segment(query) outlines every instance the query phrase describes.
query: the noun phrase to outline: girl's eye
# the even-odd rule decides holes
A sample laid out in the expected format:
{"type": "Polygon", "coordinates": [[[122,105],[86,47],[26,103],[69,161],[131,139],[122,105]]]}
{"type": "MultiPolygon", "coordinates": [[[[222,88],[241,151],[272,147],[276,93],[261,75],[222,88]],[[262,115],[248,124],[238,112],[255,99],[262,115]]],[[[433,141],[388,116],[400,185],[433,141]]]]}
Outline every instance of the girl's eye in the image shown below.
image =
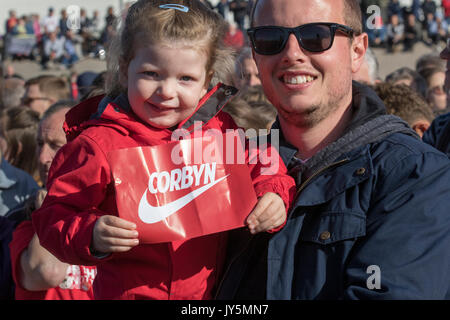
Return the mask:
{"type": "Polygon", "coordinates": [[[193,78],[189,76],[182,76],[180,79],[183,81],[189,81],[193,80],[193,78]]]}
{"type": "Polygon", "coordinates": [[[143,74],[147,76],[154,77],[158,76],[158,74],[156,72],[152,71],[144,71],[143,74]]]}

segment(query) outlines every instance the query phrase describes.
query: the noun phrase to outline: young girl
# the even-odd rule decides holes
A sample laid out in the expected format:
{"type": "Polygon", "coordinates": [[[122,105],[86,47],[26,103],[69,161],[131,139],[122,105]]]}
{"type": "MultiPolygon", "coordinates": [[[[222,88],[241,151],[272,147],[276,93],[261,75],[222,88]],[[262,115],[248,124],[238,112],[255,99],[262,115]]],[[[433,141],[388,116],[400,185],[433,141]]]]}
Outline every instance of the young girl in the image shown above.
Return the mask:
{"type": "MultiPolygon", "coordinates": [[[[53,161],[48,180],[48,194],[41,209],[33,213],[33,222],[42,245],[63,261],[84,265],[97,265],[97,274],[94,284],[95,299],[211,299],[223,264],[227,233],[223,232],[183,241],[153,244],[139,244],[139,236],[133,223],[118,217],[114,189],[114,183],[106,156],[112,150],[135,147],[160,145],[170,142],[173,129],[181,128],[193,131],[195,121],[201,121],[203,131],[213,128],[223,130],[237,128],[230,116],[220,111],[231,96],[232,88],[219,84],[206,93],[217,64],[224,57],[220,42],[223,32],[223,22],[220,17],[197,0],[162,1],[158,0],[140,0],[130,7],[121,35],[118,69],[109,66],[110,75],[118,75],[109,79],[108,94],[105,98],[95,97],[85,101],[70,111],[66,118],[65,126],[69,143],[62,148],[53,161]]],[[[251,233],[272,230],[281,227],[286,219],[286,212],[294,187],[294,180],[285,174],[286,170],[281,159],[276,175],[260,175],[261,164],[248,164],[259,201],[246,220],[251,233]]]]}

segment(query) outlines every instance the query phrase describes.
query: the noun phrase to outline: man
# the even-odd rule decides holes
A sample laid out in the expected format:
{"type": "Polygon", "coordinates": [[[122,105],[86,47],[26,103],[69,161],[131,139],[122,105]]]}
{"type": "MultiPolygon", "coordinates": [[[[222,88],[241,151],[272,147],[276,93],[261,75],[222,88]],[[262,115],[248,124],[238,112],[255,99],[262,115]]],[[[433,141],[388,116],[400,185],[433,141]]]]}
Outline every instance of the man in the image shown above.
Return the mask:
{"type": "MultiPolygon", "coordinates": [[[[92,284],[96,274],[96,267],[90,267],[69,265],[60,261],[40,245],[38,237],[35,233],[29,217],[34,209],[40,208],[46,193],[44,188],[36,196],[28,207],[26,220],[17,226],[10,244],[11,256],[15,286],[15,300],[29,300],[33,299],[46,300],[89,300],[93,298],[92,284]]],[[[55,154],[66,142],[63,126],[65,115],[72,105],[70,102],[61,102],[53,105],[45,112],[39,126],[38,135],[39,172],[43,183],[47,181],[49,168],[55,154]]]]}
{"type": "Polygon", "coordinates": [[[44,18],[42,22],[42,25],[44,29],[44,33],[48,35],[48,34],[59,31],[58,30],[59,22],[58,16],[54,15],[54,10],[51,6],[48,10],[48,15],[45,17],[44,18]]]}
{"type": "Polygon", "coordinates": [[[413,130],[422,138],[425,131],[427,131],[435,117],[430,106],[422,96],[407,85],[398,85],[386,82],[382,83],[378,83],[374,89],[377,94],[383,101],[387,109],[387,113],[395,115],[406,121],[413,130]]]}
{"type": "Polygon", "coordinates": [[[41,64],[44,69],[48,69],[50,65],[53,68],[54,64],[62,62],[65,50],[64,46],[65,42],[65,36],[59,36],[57,32],[54,31],[49,33],[47,38],[44,41],[44,50],[42,59],[41,64]]]}
{"type": "Polygon", "coordinates": [[[25,91],[24,86],[25,81],[19,78],[15,77],[9,77],[11,78],[4,79],[2,85],[0,85],[2,92],[0,95],[1,99],[0,100],[0,109],[5,109],[17,107],[21,106],[21,100],[23,96],[25,91]]]}
{"type": "MultiPolygon", "coordinates": [[[[423,141],[435,147],[439,150],[445,153],[450,157],[450,113],[446,113],[436,118],[433,122],[430,127],[425,133],[423,137],[423,141]]],[[[447,107],[450,106],[450,44],[450,38],[447,38],[447,44],[440,54],[440,57],[447,62],[446,74],[444,87],[447,93],[447,107]]]]}
{"type": "Polygon", "coordinates": [[[243,90],[247,87],[261,85],[261,82],[259,77],[258,70],[252,55],[251,48],[245,47],[239,54],[236,60],[235,67],[235,71],[233,75],[233,80],[234,84],[239,90],[243,90]]]}
{"type": "Polygon", "coordinates": [[[25,84],[26,91],[23,100],[23,104],[38,112],[42,115],[50,106],[60,100],[70,99],[70,91],[66,82],[61,78],[49,75],[42,75],[28,80],[25,84]]]}
{"type": "Polygon", "coordinates": [[[266,95],[278,111],[278,119],[272,129],[280,128],[280,154],[298,183],[297,193],[285,227],[264,242],[266,235],[254,237],[247,243],[239,242],[240,251],[231,261],[218,292],[218,299],[438,299],[449,298],[450,268],[450,216],[448,210],[450,203],[450,161],[445,155],[428,146],[398,117],[387,115],[383,104],[370,88],[352,81],[352,75],[360,68],[367,46],[367,35],[361,32],[361,15],[358,0],[259,0],[256,4],[251,27],[249,31],[255,59],[266,95]],[[261,28],[266,26],[302,27],[295,29],[261,28]]]}
{"type": "Polygon", "coordinates": [[[231,11],[232,11],[234,16],[234,20],[237,24],[240,30],[244,30],[245,28],[244,24],[245,22],[245,17],[247,13],[247,5],[248,5],[247,1],[243,0],[234,0],[230,3],[229,7],[231,11]]]}
{"type": "Polygon", "coordinates": [[[67,142],[65,132],[64,134],[63,126],[65,119],[65,115],[72,105],[71,102],[62,101],[62,102],[55,104],[47,110],[40,122],[37,139],[38,153],[38,162],[40,178],[44,185],[44,187],[47,180],[50,167],[56,152],[67,142]]]}

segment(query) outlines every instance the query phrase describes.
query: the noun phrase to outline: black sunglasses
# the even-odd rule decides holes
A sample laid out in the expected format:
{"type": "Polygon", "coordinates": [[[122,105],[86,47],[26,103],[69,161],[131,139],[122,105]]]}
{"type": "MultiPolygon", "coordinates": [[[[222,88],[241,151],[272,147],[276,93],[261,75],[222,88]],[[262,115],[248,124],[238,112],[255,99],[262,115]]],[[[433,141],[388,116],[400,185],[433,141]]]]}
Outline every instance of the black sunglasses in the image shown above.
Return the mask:
{"type": "Polygon", "coordinates": [[[322,52],[330,49],[333,43],[336,31],[341,31],[349,37],[353,37],[353,29],[347,26],[335,23],[328,23],[321,22],[317,23],[311,23],[292,28],[277,26],[262,26],[248,29],[247,33],[250,39],[252,46],[256,53],[263,55],[274,55],[280,53],[284,48],[291,33],[295,35],[301,47],[306,50],[312,52],[322,52]]]}

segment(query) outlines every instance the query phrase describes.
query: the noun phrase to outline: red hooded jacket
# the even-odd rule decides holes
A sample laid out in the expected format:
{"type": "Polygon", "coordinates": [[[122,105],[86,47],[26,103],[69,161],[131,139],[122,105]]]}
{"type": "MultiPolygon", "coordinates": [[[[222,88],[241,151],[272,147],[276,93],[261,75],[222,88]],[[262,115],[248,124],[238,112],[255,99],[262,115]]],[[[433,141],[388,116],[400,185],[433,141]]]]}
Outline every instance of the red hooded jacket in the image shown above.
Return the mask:
{"type": "MultiPolygon", "coordinates": [[[[154,244],[141,244],[125,253],[114,253],[103,259],[93,256],[89,249],[95,223],[101,215],[117,215],[114,186],[106,155],[109,151],[124,148],[159,145],[170,142],[172,131],[165,129],[156,129],[140,121],[129,108],[125,99],[107,103],[100,97],[94,97],[71,109],[66,116],[65,129],[69,142],[59,150],[54,159],[48,177],[48,194],[41,208],[33,213],[33,223],[41,244],[62,261],[78,265],[97,265],[97,275],[93,284],[95,299],[211,299],[223,264],[227,233],[223,232],[182,241],[154,244]]],[[[213,129],[227,130],[237,128],[230,116],[220,110],[237,91],[233,88],[219,84],[204,97],[193,115],[179,124],[179,128],[192,129],[194,121],[202,121],[202,130],[213,129]]],[[[286,174],[286,170],[280,158],[278,174],[269,176],[259,175],[262,164],[248,164],[257,197],[267,192],[275,192],[281,196],[287,208],[295,189],[294,180],[286,174]]]]}

